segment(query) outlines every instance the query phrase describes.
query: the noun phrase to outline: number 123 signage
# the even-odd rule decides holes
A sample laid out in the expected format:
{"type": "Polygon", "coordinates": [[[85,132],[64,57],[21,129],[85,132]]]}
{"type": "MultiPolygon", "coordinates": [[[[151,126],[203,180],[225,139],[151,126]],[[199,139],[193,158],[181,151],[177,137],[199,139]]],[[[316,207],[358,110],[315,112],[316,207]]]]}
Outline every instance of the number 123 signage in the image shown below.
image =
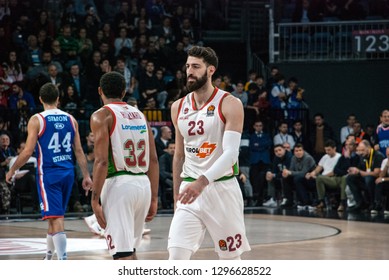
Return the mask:
{"type": "Polygon", "coordinates": [[[355,30],[352,32],[353,40],[353,51],[360,53],[380,53],[389,52],[389,29],[381,30],[355,30]]]}

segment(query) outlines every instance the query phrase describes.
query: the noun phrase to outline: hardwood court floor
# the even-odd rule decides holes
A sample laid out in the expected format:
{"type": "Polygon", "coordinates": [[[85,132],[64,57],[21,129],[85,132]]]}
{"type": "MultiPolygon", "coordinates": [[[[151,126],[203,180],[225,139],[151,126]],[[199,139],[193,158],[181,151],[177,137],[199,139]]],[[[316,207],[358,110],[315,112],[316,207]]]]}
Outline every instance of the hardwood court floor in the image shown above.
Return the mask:
{"type": "MultiPolygon", "coordinates": [[[[317,214],[296,212],[282,212],[278,209],[268,210],[261,208],[254,208],[245,210],[246,229],[252,250],[243,254],[241,259],[255,260],[389,260],[389,217],[379,216],[374,219],[368,215],[352,215],[348,213],[338,217],[336,213],[317,214]]],[[[0,260],[23,260],[42,259],[44,254],[46,229],[47,224],[37,219],[13,219],[11,220],[0,220],[0,260]]],[[[94,260],[111,259],[107,252],[104,239],[90,233],[81,217],[66,218],[65,225],[68,241],[68,258],[75,260],[94,260]]],[[[144,236],[141,247],[137,251],[138,258],[142,260],[164,260],[169,257],[166,249],[168,232],[172,214],[167,212],[159,214],[146,226],[151,229],[151,233],[144,236]]],[[[210,237],[206,235],[201,249],[194,255],[193,259],[205,260],[218,258],[214,252],[210,237]]]]}

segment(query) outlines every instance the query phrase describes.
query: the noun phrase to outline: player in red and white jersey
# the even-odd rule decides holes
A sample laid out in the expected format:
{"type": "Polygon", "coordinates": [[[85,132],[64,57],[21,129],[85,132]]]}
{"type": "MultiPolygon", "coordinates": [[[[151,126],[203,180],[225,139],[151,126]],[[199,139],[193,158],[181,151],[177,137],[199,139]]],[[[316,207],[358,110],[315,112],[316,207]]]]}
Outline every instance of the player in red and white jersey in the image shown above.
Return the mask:
{"type": "Polygon", "coordinates": [[[122,102],[125,92],[125,81],[123,76],[116,72],[110,72],[103,75],[100,81],[99,93],[105,105],[91,115],[91,129],[95,138],[95,161],[93,169],[93,188],[91,205],[101,228],[105,229],[104,234],[106,238],[109,252],[115,259],[135,259],[135,249],[140,245],[145,221],[151,221],[157,212],[159,169],[157,156],[152,132],[143,114],[136,108],[122,102]]]}
{"type": "Polygon", "coordinates": [[[169,259],[190,259],[201,245],[206,229],[214,241],[215,250],[218,254],[220,259],[240,259],[241,254],[250,249],[245,230],[242,193],[236,179],[239,148],[243,126],[243,106],[240,100],[212,85],[212,76],[218,67],[218,57],[212,48],[194,46],[189,50],[186,64],[187,84],[190,93],[173,104],[171,111],[172,119],[175,127],[176,147],[173,162],[174,196],[176,208],[170,229],[168,243],[169,259]]]}

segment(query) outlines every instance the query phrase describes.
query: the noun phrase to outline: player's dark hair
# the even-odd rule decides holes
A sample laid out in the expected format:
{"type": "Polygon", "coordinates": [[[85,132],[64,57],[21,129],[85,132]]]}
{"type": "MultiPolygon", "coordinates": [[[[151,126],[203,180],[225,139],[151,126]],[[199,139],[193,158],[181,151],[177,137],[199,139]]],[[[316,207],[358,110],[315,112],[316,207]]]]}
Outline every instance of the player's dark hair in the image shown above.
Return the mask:
{"type": "Polygon", "coordinates": [[[188,50],[188,56],[192,56],[198,58],[202,58],[206,64],[211,65],[213,65],[217,70],[218,66],[218,57],[214,50],[213,49],[209,47],[194,46],[188,50]]]}
{"type": "Polygon", "coordinates": [[[117,72],[108,72],[103,75],[100,80],[100,86],[104,94],[107,98],[122,98],[123,94],[125,90],[125,80],[122,74],[121,74],[117,72]]]}
{"type": "Polygon", "coordinates": [[[39,95],[41,98],[42,102],[46,103],[47,104],[55,104],[59,95],[59,93],[57,87],[51,83],[46,83],[40,88],[39,95]]]}

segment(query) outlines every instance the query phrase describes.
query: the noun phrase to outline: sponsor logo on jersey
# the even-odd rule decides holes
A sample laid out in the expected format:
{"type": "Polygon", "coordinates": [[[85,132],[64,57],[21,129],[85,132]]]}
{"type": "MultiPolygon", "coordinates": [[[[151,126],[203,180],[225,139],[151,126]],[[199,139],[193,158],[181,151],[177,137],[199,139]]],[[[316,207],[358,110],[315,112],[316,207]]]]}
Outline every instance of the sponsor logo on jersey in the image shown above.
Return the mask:
{"type": "Polygon", "coordinates": [[[184,114],[187,114],[189,110],[190,109],[186,107],[184,110],[184,114]]]}
{"type": "Polygon", "coordinates": [[[216,144],[211,143],[207,142],[205,142],[199,147],[186,147],[186,151],[190,153],[195,153],[197,157],[201,158],[202,159],[207,157],[211,155],[216,148],[216,144]]]}
{"type": "Polygon", "coordinates": [[[139,131],[141,134],[146,132],[147,131],[146,129],[146,125],[126,125],[122,124],[121,126],[122,130],[128,130],[135,131],[139,131]]]}
{"type": "Polygon", "coordinates": [[[55,123],[54,125],[55,129],[59,130],[64,128],[66,126],[62,123],[55,123]]]}
{"type": "Polygon", "coordinates": [[[225,251],[227,251],[227,244],[225,240],[219,240],[219,246],[220,250],[225,251]]]}
{"type": "Polygon", "coordinates": [[[207,109],[207,113],[206,115],[207,117],[211,117],[214,116],[215,110],[216,109],[214,105],[210,105],[207,109]]]}

